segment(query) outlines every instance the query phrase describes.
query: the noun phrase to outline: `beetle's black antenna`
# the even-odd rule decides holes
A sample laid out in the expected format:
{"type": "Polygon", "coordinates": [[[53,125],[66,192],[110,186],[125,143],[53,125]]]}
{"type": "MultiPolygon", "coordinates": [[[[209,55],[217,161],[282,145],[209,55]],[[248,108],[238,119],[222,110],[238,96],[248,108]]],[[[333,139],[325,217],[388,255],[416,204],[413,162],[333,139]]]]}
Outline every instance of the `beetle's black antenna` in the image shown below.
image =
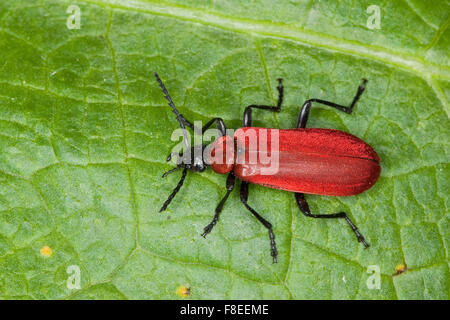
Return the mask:
{"type": "Polygon", "coordinates": [[[169,94],[162,81],[156,72],[154,72],[155,77],[161,88],[164,95],[166,99],[169,103],[169,105],[172,109],[173,112],[176,116],[177,121],[178,121],[183,132],[184,139],[187,149],[189,149],[189,144],[185,126],[185,121],[184,117],[180,114],[172,100],[169,94]]]}
{"type": "Polygon", "coordinates": [[[161,212],[165,211],[167,207],[181,188],[183,184],[187,173],[187,169],[185,168],[184,167],[182,174],[182,176],[176,187],[175,187],[173,191],[168,198],[164,203],[159,212],[161,212]]]}

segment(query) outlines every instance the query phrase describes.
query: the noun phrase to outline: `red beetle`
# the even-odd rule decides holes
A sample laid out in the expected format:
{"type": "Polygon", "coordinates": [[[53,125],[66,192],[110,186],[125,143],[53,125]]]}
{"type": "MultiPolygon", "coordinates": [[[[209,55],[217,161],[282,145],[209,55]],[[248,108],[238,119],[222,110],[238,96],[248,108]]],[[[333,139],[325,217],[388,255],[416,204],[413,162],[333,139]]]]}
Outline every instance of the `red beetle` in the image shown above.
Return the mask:
{"type": "MultiPolygon", "coordinates": [[[[299,115],[296,129],[272,129],[252,127],[252,109],[261,109],[280,113],[283,99],[282,79],[278,79],[278,101],[276,106],[260,105],[249,105],[244,112],[243,123],[244,127],[236,131],[233,137],[227,136],[224,121],[220,118],[214,118],[201,128],[202,133],[215,122],[222,136],[209,146],[204,145],[189,147],[185,126],[198,130],[178,112],[159,76],[155,73],[156,78],[183,131],[185,145],[191,151],[179,154],[177,167],[165,173],[163,177],[179,169],[183,169],[182,176],[178,184],[161,208],[160,212],[164,211],[182,186],[188,170],[202,173],[209,165],[217,173],[223,174],[228,173],[226,184],[227,192],[216,208],[213,220],[204,229],[203,238],[209,233],[218,221],[220,213],[235,184],[235,177],[241,180],[240,193],[241,203],[268,229],[273,262],[277,262],[277,250],[271,224],[247,204],[249,182],[276,189],[294,192],[298,207],[305,216],[316,218],[344,218],[365,248],[369,247],[362,234],[344,212],[328,214],[312,214],[304,195],[305,193],[331,196],[349,196],[361,193],[374,185],[380,174],[380,159],[372,147],[357,137],[341,131],[330,129],[306,128],[309,113],[313,102],[329,106],[350,114],[365,88],[367,80],[363,79],[352,102],[349,107],[318,99],[309,99],[303,105],[299,115]]],[[[171,159],[171,154],[167,159],[171,159]]]]}

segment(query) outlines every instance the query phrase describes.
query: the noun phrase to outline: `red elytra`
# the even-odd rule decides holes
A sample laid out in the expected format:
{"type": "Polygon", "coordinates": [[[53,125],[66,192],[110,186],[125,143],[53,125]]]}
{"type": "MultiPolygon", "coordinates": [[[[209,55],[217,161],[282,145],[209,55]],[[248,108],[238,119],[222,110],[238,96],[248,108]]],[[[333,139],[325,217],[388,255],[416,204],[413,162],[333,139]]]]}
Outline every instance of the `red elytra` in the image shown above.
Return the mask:
{"type": "Polygon", "coordinates": [[[287,129],[271,129],[252,127],[244,127],[236,131],[233,138],[226,136],[216,139],[211,148],[211,156],[209,160],[212,169],[217,173],[224,174],[232,171],[241,180],[276,189],[302,193],[332,196],[349,196],[361,193],[373,186],[378,179],[381,172],[380,159],[371,146],[355,136],[338,130],[317,128],[287,129]],[[272,150],[273,139],[272,130],[278,131],[278,147],[272,150]],[[277,169],[271,174],[264,174],[263,170],[271,166],[277,169]],[[249,143],[249,133],[256,135],[257,143],[249,143]],[[262,161],[262,156],[274,158],[272,162],[262,161]],[[261,150],[261,145],[266,146],[266,150],[261,150]]]}

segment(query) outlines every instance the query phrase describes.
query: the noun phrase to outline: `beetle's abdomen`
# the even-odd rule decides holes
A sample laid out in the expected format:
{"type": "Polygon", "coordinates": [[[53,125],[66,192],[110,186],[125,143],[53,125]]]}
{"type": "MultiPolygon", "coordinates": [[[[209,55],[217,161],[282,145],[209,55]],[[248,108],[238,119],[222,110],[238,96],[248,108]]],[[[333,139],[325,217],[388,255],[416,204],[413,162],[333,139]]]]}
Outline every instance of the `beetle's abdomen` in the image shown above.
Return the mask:
{"type": "MultiPolygon", "coordinates": [[[[268,187],[296,192],[334,196],[346,196],[358,194],[370,188],[377,180],[380,174],[379,157],[370,146],[360,139],[352,135],[337,130],[312,128],[303,129],[278,130],[278,149],[271,146],[275,145],[272,140],[275,135],[269,133],[262,135],[267,141],[267,150],[271,150],[270,158],[277,164],[258,161],[249,161],[253,159],[260,159],[261,152],[259,144],[250,144],[246,142],[244,150],[237,150],[234,172],[241,180],[263,185],[268,187]],[[268,167],[276,167],[277,170],[268,175],[268,167]]],[[[242,133],[236,132],[235,138],[243,143],[243,134],[250,130],[276,130],[278,129],[248,128],[242,128],[242,133]]],[[[256,136],[261,137],[257,132],[256,136]]]]}

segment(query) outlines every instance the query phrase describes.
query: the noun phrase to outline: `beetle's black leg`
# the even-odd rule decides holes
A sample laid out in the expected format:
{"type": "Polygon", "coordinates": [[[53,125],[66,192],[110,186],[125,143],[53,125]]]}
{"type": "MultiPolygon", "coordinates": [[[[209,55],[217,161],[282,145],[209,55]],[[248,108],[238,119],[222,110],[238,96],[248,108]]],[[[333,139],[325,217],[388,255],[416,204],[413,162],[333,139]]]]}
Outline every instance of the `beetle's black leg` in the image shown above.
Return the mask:
{"type": "Polygon", "coordinates": [[[271,249],[271,255],[273,259],[273,263],[277,263],[277,257],[278,253],[276,248],[275,237],[273,232],[271,223],[266,220],[261,216],[251,207],[247,204],[248,196],[248,183],[243,181],[241,182],[240,193],[240,197],[241,201],[244,205],[262,224],[268,229],[270,241],[271,249]]]}
{"type": "Polygon", "coordinates": [[[227,192],[218,205],[215,210],[215,214],[212,221],[204,228],[204,232],[202,234],[203,237],[206,237],[207,234],[211,232],[211,231],[218,221],[219,217],[225,203],[233,189],[235,184],[235,177],[233,173],[234,172],[230,172],[227,177],[226,186],[227,192]]]}
{"type": "MultiPolygon", "coordinates": [[[[202,135],[215,121],[217,125],[217,128],[223,136],[224,135],[226,134],[226,127],[224,122],[222,118],[214,118],[209,121],[202,127],[201,131],[202,135]]],[[[196,129],[193,124],[183,117],[183,120],[187,126],[194,130],[196,129]]]]}
{"type": "Polygon", "coordinates": [[[163,174],[162,177],[163,178],[164,178],[168,175],[176,171],[181,169],[181,167],[176,167],[172,169],[171,169],[163,174]]]}
{"type": "Polygon", "coordinates": [[[194,125],[181,114],[180,113],[180,117],[184,124],[189,127],[189,128],[194,129],[194,125]]]}
{"type": "MultiPolygon", "coordinates": [[[[213,118],[203,126],[201,130],[201,134],[203,134],[215,121],[217,125],[217,128],[223,137],[224,136],[226,135],[226,127],[224,122],[222,118],[213,118]]],[[[196,130],[197,129],[193,127],[195,126],[183,117],[183,122],[188,126],[194,130],[196,130]]],[[[168,163],[172,158],[172,154],[169,154],[166,160],[168,163]]],[[[181,157],[182,155],[180,152],[179,156],[181,157]]]]}
{"type": "Polygon", "coordinates": [[[167,207],[175,196],[182,186],[184,182],[187,173],[187,169],[185,168],[184,167],[182,174],[182,176],[179,182],[167,199],[164,203],[159,212],[165,211],[167,207]]]}
{"type": "Polygon", "coordinates": [[[278,84],[277,88],[278,92],[278,99],[277,106],[259,105],[251,105],[247,107],[246,108],[244,112],[243,123],[243,127],[247,127],[251,126],[252,122],[252,108],[267,110],[269,110],[275,112],[280,112],[281,110],[281,105],[283,101],[283,98],[284,88],[282,84],[282,79],[278,77],[278,84]]]}
{"type": "Polygon", "coordinates": [[[345,212],[341,212],[330,214],[312,214],[303,193],[295,193],[295,197],[299,208],[304,215],[308,217],[317,218],[344,218],[347,222],[355,234],[358,240],[358,242],[362,242],[367,249],[369,245],[365,240],[363,236],[358,229],[354,224],[348,217],[345,212]]]}
{"type": "Polygon", "coordinates": [[[352,102],[348,107],[331,102],[319,99],[310,99],[305,102],[302,107],[298,117],[297,128],[305,128],[308,118],[313,101],[314,102],[329,106],[335,108],[348,114],[352,113],[353,108],[357,102],[364,91],[367,80],[363,79],[352,102]]]}
{"type": "MultiPolygon", "coordinates": [[[[172,157],[173,154],[177,154],[175,153],[171,154],[173,153],[169,154],[166,160],[167,162],[171,161],[172,157]]],[[[178,157],[182,157],[183,155],[183,153],[181,149],[178,154],[178,157]]]]}
{"type": "Polygon", "coordinates": [[[224,122],[222,118],[213,118],[202,127],[202,134],[215,122],[216,122],[217,128],[223,137],[224,136],[226,135],[226,127],[224,122]]]}

